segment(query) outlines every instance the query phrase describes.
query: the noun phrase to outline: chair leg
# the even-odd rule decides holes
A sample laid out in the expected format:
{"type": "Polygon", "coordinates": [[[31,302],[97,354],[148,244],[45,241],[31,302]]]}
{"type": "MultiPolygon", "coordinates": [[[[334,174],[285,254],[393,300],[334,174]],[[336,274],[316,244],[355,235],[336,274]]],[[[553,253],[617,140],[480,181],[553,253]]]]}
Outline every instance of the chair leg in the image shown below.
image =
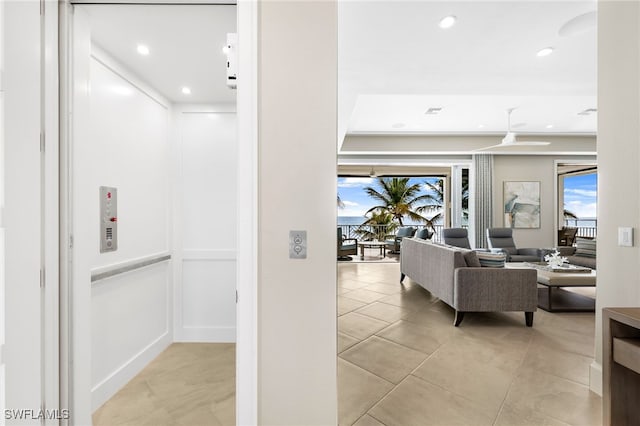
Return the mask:
{"type": "Polygon", "coordinates": [[[464,312],[458,311],[456,311],[455,315],[454,326],[457,327],[459,326],[462,321],[464,317],[464,312]]]}
{"type": "Polygon", "coordinates": [[[402,284],[404,279],[406,275],[403,273],[401,273],[400,282],[402,284]]]}
{"type": "Polygon", "coordinates": [[[528,327],[532,327],[533,321],[534,312],[525,312],[525,316],[526,326],[528,327]]]}

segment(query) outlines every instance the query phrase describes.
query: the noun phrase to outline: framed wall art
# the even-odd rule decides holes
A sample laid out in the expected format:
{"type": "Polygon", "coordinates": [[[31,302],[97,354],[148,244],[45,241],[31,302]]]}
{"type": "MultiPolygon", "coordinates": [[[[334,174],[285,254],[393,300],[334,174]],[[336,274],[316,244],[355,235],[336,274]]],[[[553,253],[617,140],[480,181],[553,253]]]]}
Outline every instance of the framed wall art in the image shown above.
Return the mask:
{"type": "Polygon", "coordinates": [[[504,181],[504,223],[505,227],[516,228],[540,228],[540,181],[504,181]]]}

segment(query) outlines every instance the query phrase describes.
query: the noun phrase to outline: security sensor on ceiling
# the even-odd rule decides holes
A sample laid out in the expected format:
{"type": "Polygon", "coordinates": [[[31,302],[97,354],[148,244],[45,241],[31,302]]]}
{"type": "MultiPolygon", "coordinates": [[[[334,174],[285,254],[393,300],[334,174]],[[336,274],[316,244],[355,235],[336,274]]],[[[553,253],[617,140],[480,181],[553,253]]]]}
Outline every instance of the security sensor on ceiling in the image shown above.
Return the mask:
{"type": "Polygon", "coordinates": [[[226,79],[226,83],[229,88],[236,89],[237,87],[237,33],[227,33],[227,43],[224,49],[223,49],[227,57],[227,62],[226,79]]]}

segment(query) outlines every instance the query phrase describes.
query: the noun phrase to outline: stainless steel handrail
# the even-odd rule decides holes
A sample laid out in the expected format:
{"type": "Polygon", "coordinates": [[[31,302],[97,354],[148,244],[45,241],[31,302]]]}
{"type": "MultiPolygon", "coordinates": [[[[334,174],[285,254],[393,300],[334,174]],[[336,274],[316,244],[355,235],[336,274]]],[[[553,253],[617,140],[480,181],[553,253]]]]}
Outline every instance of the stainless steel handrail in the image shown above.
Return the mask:
{"type": "Polygon", "coordinates": [[[100,270],[91,273],[91,282],[94,282],[139,269],[148,266],[172,259],[170,254],[162,253],[164,254],[153,255],[148,257],[111,266],[98,269],[100,270]]]}

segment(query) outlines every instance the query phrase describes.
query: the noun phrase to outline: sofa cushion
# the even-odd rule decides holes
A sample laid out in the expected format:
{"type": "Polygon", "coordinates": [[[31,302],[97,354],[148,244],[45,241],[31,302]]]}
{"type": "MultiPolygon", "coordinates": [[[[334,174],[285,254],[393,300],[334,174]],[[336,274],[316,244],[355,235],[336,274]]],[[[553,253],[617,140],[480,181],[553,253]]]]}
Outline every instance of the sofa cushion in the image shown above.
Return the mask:
{"type": "Polygon", "coordinates": [[[576,255],[567,257],[567,261],[568,260],[570,264],[578,266],[587,267],[587,268],[596,269],[596,258],[593,258],[581,256],[574,256],[576,255]]]}
{"type": "Polygon", "coordinates": [[[464,254],[464,258],[468,267],[480,267],[482,266],[479,260],[478,256],[475,251],[469,251],[465,253],[464,254]]]}
{"type": "Polygon", "coordinates": [[[503,268],[505,264],[506,259],[506,255],[502,253],[479,252],[475,252],[481,266],[484,267],[503,268]]]}
{"type": "Polygon", "coordinates": [[[576,256],[592,258],[596,258],[596,240],[587,239],[578,237],[576,240],[576,250],[574,254],[576,256]]]}

